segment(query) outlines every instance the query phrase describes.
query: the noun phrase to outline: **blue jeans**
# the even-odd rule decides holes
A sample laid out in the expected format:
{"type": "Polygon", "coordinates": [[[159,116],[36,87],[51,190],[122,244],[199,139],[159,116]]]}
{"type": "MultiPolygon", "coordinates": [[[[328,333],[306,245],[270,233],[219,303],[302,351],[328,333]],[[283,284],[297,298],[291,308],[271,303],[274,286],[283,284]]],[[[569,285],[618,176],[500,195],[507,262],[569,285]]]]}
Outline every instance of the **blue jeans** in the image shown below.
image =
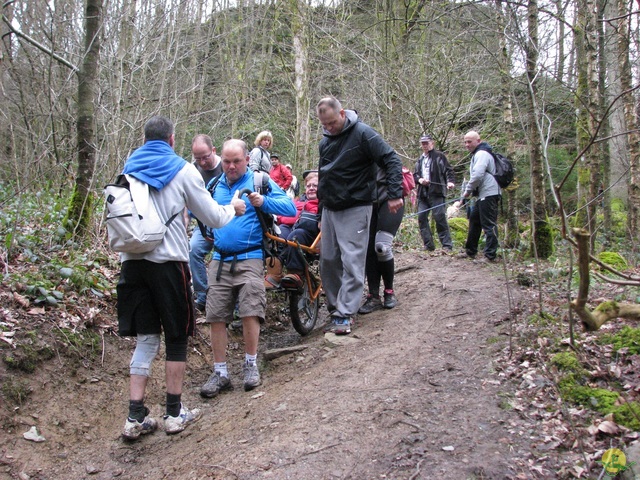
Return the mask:
{"type": "Polygon", "coordinates": [[[213,242],[208,240],[203,237],[200,229],[196,226],[193,231],[190,244],[189,262],[192,276],[192,280],[196,304],[206,305],[207,279],[207,274],[205,262],[205,256],[213,250],[213,242]]]}

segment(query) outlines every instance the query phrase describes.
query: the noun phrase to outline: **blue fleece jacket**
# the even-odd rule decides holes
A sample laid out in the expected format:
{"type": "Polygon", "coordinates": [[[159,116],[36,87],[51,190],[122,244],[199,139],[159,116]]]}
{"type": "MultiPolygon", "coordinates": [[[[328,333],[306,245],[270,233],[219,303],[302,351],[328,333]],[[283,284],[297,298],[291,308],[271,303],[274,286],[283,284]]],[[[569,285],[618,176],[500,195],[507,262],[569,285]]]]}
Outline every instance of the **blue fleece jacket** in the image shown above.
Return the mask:
{"type": "MultiPolygon", "coordinates": [[[[236,256],[238,260],[257,258],[263,258],[262,244],[263,238],[263,233],[256,210],[244,196],[247,206],[245,215],[235,218],[225,226],[221,228],[214,229],[214,259],[220,260],[220,255],[217,251],[222,251],[226,253],[245,252],[236,256]]],[[[264,197],[264,202],[260,209],[267,214],[290,216],[295,216],[297,211],[293,202],[286,194],[274,181],[269,179],[270,191],[264,197]]],[[[226,175],[223,174],[214,191],[213,198],[221,205],[229,205],[236,191],[246,189],[254,191],[253,171],[248,170],[240,179],[231,186],[228,185],[226,175]]],[[[224,261],[233,261],[233,255],[224,257],[224,261]]]]}
{"type": "Polygon", "coordinates": [[[129,174],[138,179],[159,190],[169,183],[184,166],[186,161],[176,154],[173,149],[167,142],[160,140],[148,141],[139,148],[135,150],[127,160],[123,172],[125,174],[129,174]]]}

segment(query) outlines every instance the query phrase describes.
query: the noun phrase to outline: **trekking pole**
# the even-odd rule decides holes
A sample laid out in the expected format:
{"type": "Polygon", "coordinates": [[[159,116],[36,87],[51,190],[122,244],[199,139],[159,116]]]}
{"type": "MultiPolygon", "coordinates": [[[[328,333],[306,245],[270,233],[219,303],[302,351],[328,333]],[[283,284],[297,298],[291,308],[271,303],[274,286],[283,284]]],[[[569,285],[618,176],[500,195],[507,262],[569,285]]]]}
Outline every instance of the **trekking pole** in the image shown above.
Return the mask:
{"type": "Polygon", "coordinates": [[[445,202],[420,211],[412,214],[405,215],[405,218],[409,218],[432,210],[446,205],[455,202],[459,201],[459,199],[457,198],[453,198],[453,199],[445,201],[445,202]]]}

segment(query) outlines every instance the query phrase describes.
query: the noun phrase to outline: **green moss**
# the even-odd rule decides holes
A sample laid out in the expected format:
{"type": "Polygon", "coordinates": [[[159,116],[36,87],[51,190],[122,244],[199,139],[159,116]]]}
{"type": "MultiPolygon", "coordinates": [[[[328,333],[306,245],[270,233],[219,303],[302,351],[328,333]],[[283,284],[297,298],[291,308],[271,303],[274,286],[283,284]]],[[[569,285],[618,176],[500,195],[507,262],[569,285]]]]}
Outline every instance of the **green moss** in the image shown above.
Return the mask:
{"type": "Polygon", "coordinates": [[[609,312],[614,311],[618,309],[617,302],[613,301],[605,301],[600,304],[596,307],[594,311],[603,312],[609,312]]]}
{"type": "Polygon", "coordinates": [[[616,213],[625,212],[626,208],[623,200],[619,198],[613,198],[611,201],[611,208],[612,212],[616,213]]]}
{"type": "Polygon", "coordinates": [[[27,383],[14,377],[12,374],[3,379],[2,383],[1,392],[7,403],[11,403],[21,407],[31,392],[31,391],[27,383]]]}
{"type": "MultiPolygon", "coordinates": [[[[598,343],[603,344],[611,344],[615,352],[624,348],[628,349],[628,354],[640,354],[640,328],[632,328],[628,326],[624,326],[617,334],[604,334],[599,338],[598,343]]],[[[607,308],[607,305],[613,302],[605,302],[597,308],[607,308]]]]}
{"type": "Polygon", "coordinates": [[[448,220],[451,235],[454,246],[463,247],[466,242],[468,231],[468,219],[461,217],[455,217],[448,220]]]}
{"type": "Polygon", "coordinates": [[[30,373],[34,372],[39,362],[47,360],[53,357],[54,353],[48,346],[35,347],[30,343],[18,343],[17,348],[5,354],[2,359],[7,366],[12,369],[30,373]]]}
{"type": "Polygon", "coordinates": [[[535,234],[534,239],[536,248],[535,253],[532,245],[531,252],[532,258],[536,252],[539,259],[548,259],[554,253],[554,230],[548,221],[537,221],[535,225],[535,234]]]}
{"type": "Polygon", "coordinates": [[[78,184],[74,185],[72,194],[69,202],[67,214],[63,220],[63,227],[70,231],[76,232],[82,236],[85,234],[90,223],[94,200],[93,195],[89,194],[86,195],[78,191],[78,184]]]}
{"type": "Polygon", "coordinates": [[[564,399],[596,411],[604,415],[612,412],[615,403],[619,397],[618,393],[609,390],[598,388],[594,388],[580,385],[574,382],[563,382],[560,391],[564,399]]]}
{"type": "Polygon", "coordinates": [[[584,369],[576,356],[573,352],[562,352],[555,355],[551,358],[551,363],[557,367],[561,371],[566,372],[570,372],[582,374],[584,373],[584,369]]]}
{"type": "Polygon", "coordinates": [[[619,424],[629,428],[634,431],[640,431],[640,405],[637,401],[616,406],[611,409],[614,416],[614,420],[619,424]]]}
{"type": "Polygon", "coordinates": [[[545,312],[541,314],[535,314],[528,317],[528,323],[531,325],[541,327],[553,326],[557,323],[556,319],[551,315],[545,312]]]}
{"type": "Polygon", "coordinates": [[[617,252],[613,252],[603,251],[598,256],[600,261],[608,265],[617,270],[624,270],[628,268],[628,264],[626,260],[617,252]]]}
{"type": "Polygon", "coordinates": [[[96,333],[90,330],[75,331],[65,328],[61,328],[55,331],[56,339],[60,345],[60,349],[64,351],[70,358],[93,359],[97,354],[100,348],[101,342],[100,336],[96,333]]]}

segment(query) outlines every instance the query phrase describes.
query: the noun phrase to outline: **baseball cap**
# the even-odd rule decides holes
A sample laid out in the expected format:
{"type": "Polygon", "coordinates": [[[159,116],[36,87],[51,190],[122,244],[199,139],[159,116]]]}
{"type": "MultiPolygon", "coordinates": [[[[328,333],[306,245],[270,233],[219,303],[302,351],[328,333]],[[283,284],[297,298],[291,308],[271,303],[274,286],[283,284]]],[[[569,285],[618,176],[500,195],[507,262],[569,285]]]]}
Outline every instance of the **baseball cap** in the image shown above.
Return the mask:
{"type": "Polygon", "coordinates": [[[289,163],[284,166],[290,170],[292,170],[292,165],[289,163]]]}
{"type": "Polygon", "coordinates": [[[279,160],[279,154],[278,154],[274,152],[275,153],[271,153],[270,156],[272,158],[278,158],[279,160]]]}
{"type": "Polygon", "coordinates": [[[428,142],[433,140],[431,136],[429,135],[422,135],[424,136],[420,137],[420,143],[428,142]]]}

